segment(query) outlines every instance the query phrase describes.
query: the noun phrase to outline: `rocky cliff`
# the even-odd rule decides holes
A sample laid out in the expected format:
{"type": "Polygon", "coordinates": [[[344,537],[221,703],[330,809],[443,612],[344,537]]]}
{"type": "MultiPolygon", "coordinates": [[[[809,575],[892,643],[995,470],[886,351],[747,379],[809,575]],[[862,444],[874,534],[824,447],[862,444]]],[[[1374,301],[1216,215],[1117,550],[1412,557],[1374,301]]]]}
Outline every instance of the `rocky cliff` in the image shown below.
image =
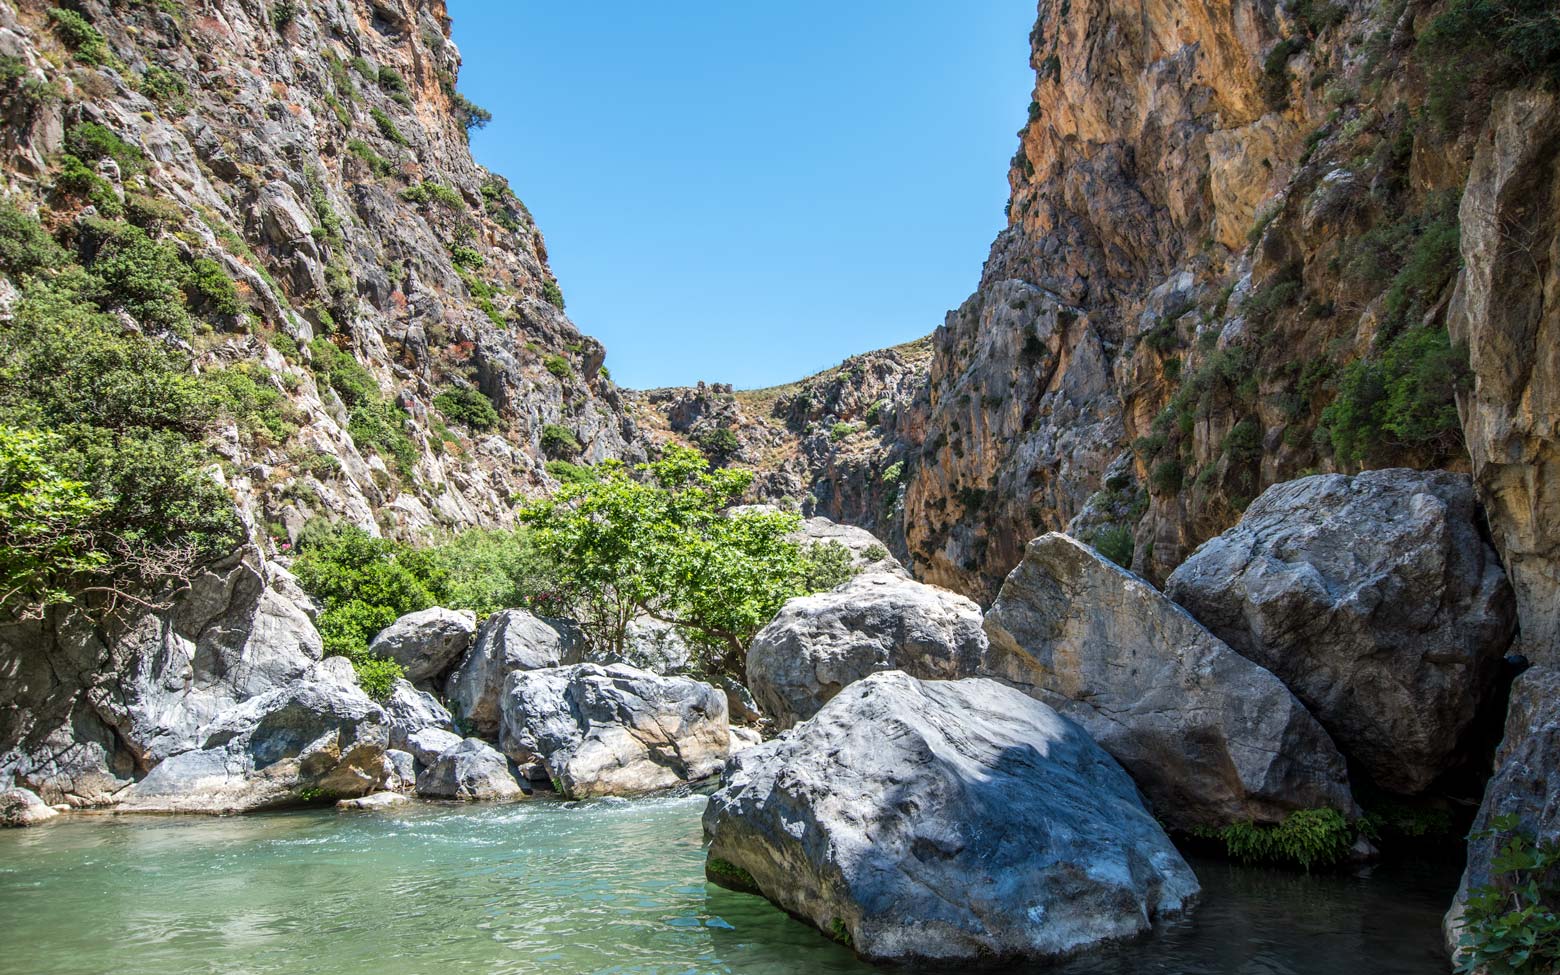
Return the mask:
{"type": "Polygon", "coordinates": [[[212,436],[229,484],[261,544],[279,544],[316,514],[403,536],[511,520],[511,498],[547,487],[546,460],[643,456],[635,427],[602,365],[604,349],[569,323],[539,229],[506,182],[472,161],[466,129],[486,114],[455,91],[460,62],[442,0],[354,0],[333,4],[212,0],[187,4],[82,0],[63,6],[24,0],[0,4],[0,55],[5,67],[5,136],[0,151],[5,197],[62,239],[89,239],[103,218],[131,223],[189,267],[213,269],[225,301],[181,344],[195,373],[243,371],[270,402],[261,432],[230,422],[212,436]]]}

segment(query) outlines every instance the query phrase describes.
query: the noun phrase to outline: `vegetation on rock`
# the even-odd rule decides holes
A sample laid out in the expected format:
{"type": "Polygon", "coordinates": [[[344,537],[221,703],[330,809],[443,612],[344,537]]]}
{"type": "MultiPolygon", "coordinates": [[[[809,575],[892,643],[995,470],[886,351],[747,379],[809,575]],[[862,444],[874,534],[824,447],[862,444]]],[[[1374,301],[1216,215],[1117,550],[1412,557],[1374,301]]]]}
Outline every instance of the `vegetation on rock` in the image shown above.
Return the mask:
{"type": "Polygon", "coordinates": [[[1490,864],[1494,877],[1491,883],[1470,891],[1459,929],[1457,971],[1469,975],[1547,975],[1560,970],[1560,845],[1552,841],[1537,841],[1521,832],[1518,817],[1510,815],[1497,818],[1481,835],[1501,843],[1490,864]]]}

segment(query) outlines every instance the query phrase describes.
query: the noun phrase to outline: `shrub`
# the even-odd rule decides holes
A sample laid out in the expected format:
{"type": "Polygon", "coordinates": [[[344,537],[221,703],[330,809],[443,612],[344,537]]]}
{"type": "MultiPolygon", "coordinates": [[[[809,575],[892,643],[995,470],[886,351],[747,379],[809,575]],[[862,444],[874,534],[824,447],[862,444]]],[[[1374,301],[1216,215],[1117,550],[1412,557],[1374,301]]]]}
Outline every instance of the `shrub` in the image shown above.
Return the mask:
{"type": "Polygon", "coordinates": [[[844,545],[836,541],[827,541],[803,546],[802,553],[805,564],[803,575],[803,586],[809,593],[831,590],[845,583],[861,571],[855,566],[852,552],[844,545]]]}
{"type": "Polygon", "coordinates": [[[887,399],[879,399],[870,405],[865,413],[865,420],[870,425],[875,425],[879,423],[883,411],[891,405],[887,399]]]}
{"type": "Polygon", "coordinates": [[[836,423],[831,427],[830,434],[831,441],[840,442],[862,429],[858,424],[842,421],[836,423]]]}
{"type": "Polygon", "coordinates": [[[729,458],[740,450],[740,442],[735,432],[727,427],[712,427],[701,432],[694,437],[695,444],[709,457],[719,459],[729,458]]]}
{"type": "Polygon", "coordinates": [[[1304,39],[1292,37],[1279,41],[1265,58],[1260,88],[1265,102],[1272,111],[1283,111],[1289,104],[1290,78],[1287,67],[1289,60],[1306,48],[1304,39]]]}
{"type": "Polygon", "coordinates": [[[580,483],[594,479],[595,474],[592,468],[588,466],[575,464],[564,460],[550,460],[545,463],[545,468],[549,475],[563,483],[580,483]]]}
{"type": "Polygon", "coordinates": [[[540,439],[540,445],[543,452],[551,457],[568,457],[577,455],[582,452],[583,447],[572,430],[557,424],[546,424],[543,428],[540,439]]]}
{"type": "Polygon", "coordinates": [[[548,372],[560,379],[565,379],[573,375],[573,371],[567,360],[558,354],[548,355],[544,360],[544,366],[548,372]]]}
{"type": "Polygon", "coordinates": [[[379,109],[374,108],[369,111],[381,136],[389,141],[401,146],[408,146],[409,142],[396,126],[389,116],[379,109]]]}
{"type": "Polygon", "coordinates": [[[424,180],[402,191],[401,196],[404,200],[420,205],[434,202],[454,210],[464,210],[466,201],[457,191],[436,181],[424,180]]]}
{"type": "Polygon", "coordinates": [[[457,267],[473,271],[480,270],[485,264],[485,260],[479,251],[467,244],[457,243],[449,246],[452,261],[457,267]]]}
{"type": "Polygon", "coordinates": [[[1351,847],[1352,829],[1342,814],[1332,809],[1304,809],[1291,812],[1280,825],[1237,823],[1222,828],[1197,831],[1198,835],[1222,841],[1228,853],[1236,859],[1250,863],[1261,862],[1296,865],[1304,869],[1334,864],[1342,860],[1351,847]]]}
{"type": "Polygon", "coordinates": [[[67,131],[64,144],[67,152],[83,160],[92,161],[111,159],[117,163],[124,174],[129,175],[137,173],[144,169],[146,160],[143,151],[127,142],[107,127],[95,122],[80,122],[71,126],[67,131]]]}
{"type": "Polygon", "coordinates": [[[377,81],[380,87],[399,103],[410,108],[411,100],[408,91],[408,87],[403,77],[393,67],[386,65],[380,67],[377,74],[377,81]]]}
{"type": "Polygon", "coordinates": [[[1157,463],[1150,473],[1150,486],[1154,494],[1161,496],[1172,496],[1181,490],[1185,475],[1185,468],[1177,457],[1157,463]]]}
{"type": "Polygon", "coordinates": [[[1347,466],[1370,460],[1392,448],[1433,450],[1438,456],[1457,452],[1463,438],[1454,395],[1469,381],[1465,349],[1452,347],[1445,329],[1424,327],[1407,330],[1379,353],[1349,364],[1338,378],[1338,393],[1322,415],[1322,425],[1337,461],[1347,466]]]}
{"type": "Polygon", "coordinates": [[[462,94],[452,88],[448,92],[455,113],[461,120],[466,130],[481,129],[491,122],[493,117],[491,112],[472,102],[462,94]]]}
{"type": "Polygon", "coordinates": [[[500,417],[491,400],[479,390],[469,387],[455,387],[441,392],[434,399],[434,405],[449,419],[463,424],[475,430],[483,431],[491,429],[498,425],[500,417]]]}
{"type": "Polygon", "coordinates": [[[152,65],[146,70],[139,83],[140,92],[153,101],[166,106],[181,106],[187,93],[187,85],[176,73],[157,65],[152,65]]]}
{"type": "Polygon", "coordinates": [[[885,468],[880,478],[881,482],[887,485],[897,485],[903,476],[905,467],[904,461],[897,461],[885,468]]]}
{"type": "Polygon", "coordinates": [[[347,144],[348,152],[364,161],[375,174],[381,177],[390,176],[394,170],[393,164],[373,150],[367,143],[359,139],[350,139],[347,144]]]}
{"type": "Polygon", "coordinates": [[[67,254],[43,228],[37,218],[8,200],[0,200],[0,270],[14,277],[58,268],[66,262],[67,254]]]}
{"type": "Polygon", "coordinates": [[[1560,970],[1560,843],[1536,841],[1521,832],[1518,816],[1497,816],[1489,829],[1477,832],[1473,837],[1497,843],[1491,862],[1491,882],[1470,890],[1459,928],[1457,971],[1466,975],[1546,975],[1560,970]]]}
{"type": "Polygon", "coordinates": [[[213,259],[201,257],[193,260],[182,287],[187,300],[192,307],[207,309],[220,315],[235,316],[243,314],[246,308],[232,279],[228,277],[222,265],[213,259]]]}
{"type": "Polygon", "coordinates": [[[1443,126],[1454,129],[1470,119],[1482,121],[1482,109],[1494,91],[1526,84],[1560,84],[1560,19],[1551,0],[1453,0],[1420,36],[1418,52],[1426,63],[1430,93],[1427,109],[1443,126]]]}
{"type": "Polygon", "coordinates": [[[48,10],[48,17],[52,27],[66,46],[71,49],[77,60],[90,65],[102,65],[112,61],[112,55],[101,33],[78,12],[65,8],[55,7],[48,10]]]}
{"type": "Polygon", "coordinates": [[[1112,525],[1099,528],[1094,532],[1089,541],[1101,556],[1122,567],[1130,570],[1134,548],[1134,542],[1131,527],[1124,525],[1112,525]]]}
{"type": "Polygon", "coordinates": [[[277,0],[270,12],[269,19],[274,30],[281,33],[288,26],[294,22],[298,13],[298,8],[295,0],[277,0]]]}
{"type": "Polygon", "coordinates": [[[543,281],[542,289],[544,300],[561,310],[565,309],[565,301],[560,287],[556,280],[549,278],[543,281]]]}

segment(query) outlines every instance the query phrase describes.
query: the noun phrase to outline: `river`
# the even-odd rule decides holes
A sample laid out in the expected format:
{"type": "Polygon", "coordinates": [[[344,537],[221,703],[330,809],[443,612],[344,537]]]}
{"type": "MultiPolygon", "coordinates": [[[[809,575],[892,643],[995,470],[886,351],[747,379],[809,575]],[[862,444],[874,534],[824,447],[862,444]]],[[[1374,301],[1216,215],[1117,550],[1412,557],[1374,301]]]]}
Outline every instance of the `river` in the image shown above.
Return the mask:
{"type": "MultiPolygon", "coordinates": [[[[387,812],[302,811],[230,818],[80,817],[31,829],[0,831],[0,969],[20,975],[188,975],[192,973],[351,975],[510,973],[649,975],[873,972],[844,949],[759,899],[709,886],[702,880],[701,796],[567,804],[549,800],[470,806],[418,804],[387,812]]],[[[1445,975],[1449,966],[1439,948],[1438,920],[1457,880],[1449,864],[1388,865],[1361,874],[1313,876],[1196,860],[1205,899],[1192,917],[1165,926],[1150,938],[1038,971],[1060,975],[1212,975],[1445,975]]]]}

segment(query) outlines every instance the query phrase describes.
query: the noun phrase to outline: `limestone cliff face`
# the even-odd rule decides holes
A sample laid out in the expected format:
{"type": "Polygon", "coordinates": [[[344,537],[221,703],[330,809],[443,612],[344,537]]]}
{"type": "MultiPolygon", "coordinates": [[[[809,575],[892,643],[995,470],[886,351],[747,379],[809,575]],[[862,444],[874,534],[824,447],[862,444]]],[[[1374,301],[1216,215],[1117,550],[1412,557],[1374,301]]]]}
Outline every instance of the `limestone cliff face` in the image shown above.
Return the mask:
{"type": "Polygon", "coordinates": [[[1263,488],[1306,472],[1400,465],[1468,467],[1452,395],[1467,374],[1445,336],[1446,305],[1456,271],[1456,206],[1479,127],[1438,119],[1420,59],[1421,36],[1441,7],[1435,3],[1044,0],[1031,42],[1037,85],[1011,171],[1010,221],[993,246],[977,292],[937,330],[921,440],[911,455],[904,521],[908,552],[919,576],[988,600],[1028,539],[1050,529],[1131,534],[1133,568],[1159,581],[1200,542],[1230,525],[1263,488]],[[1399,379],[1411,344],[1415,369],[1431,361],[1436,377],[1408,382],[1411,404],[1387,426],[1369,417],[1371,389],[1399,379]]]}
{"type": "MultiPolygon", "coordinates": [[[[116,196],[172,205],[163,236],[191,255],[215,259],[238,284],[246,309],[227,326],[192,339],[197,370],[246,364],[285,395],[295,430],[279,442],[256,444],[231,431],[218,449],[230,463],[228,479],[247,518],[267,535],[295,534],[308,517],[323,515],[406,536],[511,519],[511,497],[547,487],[543,434],[550,427],[565,429],[579,450],[555,432],[548,449],[584,460],[644,456],[618,391],[601,371],[601,344],[578,333],[564,313],[541,234],[506,182],[475,164],[467,146],[463,105],[453,92],[460,61],[442,0],[347,0],[341,3],[262,4],[251,0],[208,0],[186,4],[132,4],[85,0],[72,4],[103,37],[108,54],[97,67],[73,57],[45,2],[0,2],[0,54],[19,62],[46,98],[6,100],[7,122],[0,157],[6,196],[30,208],[48,197],[65,135],[80,122],[98,122],[145,155],[144,172],[99,171],[116,196]],[[356,436],[350,405],[325,381],[320,338],[368,369],[383,398],[405,410],[396,416],[412,446],[398,458],[356,436]],[[434,401],[452,391],[490,401],[499,418],[474,424],[434,401]]],[[[45,219],[74,221],[92,213],[61,212],[57,204],[45,219]]]]}

